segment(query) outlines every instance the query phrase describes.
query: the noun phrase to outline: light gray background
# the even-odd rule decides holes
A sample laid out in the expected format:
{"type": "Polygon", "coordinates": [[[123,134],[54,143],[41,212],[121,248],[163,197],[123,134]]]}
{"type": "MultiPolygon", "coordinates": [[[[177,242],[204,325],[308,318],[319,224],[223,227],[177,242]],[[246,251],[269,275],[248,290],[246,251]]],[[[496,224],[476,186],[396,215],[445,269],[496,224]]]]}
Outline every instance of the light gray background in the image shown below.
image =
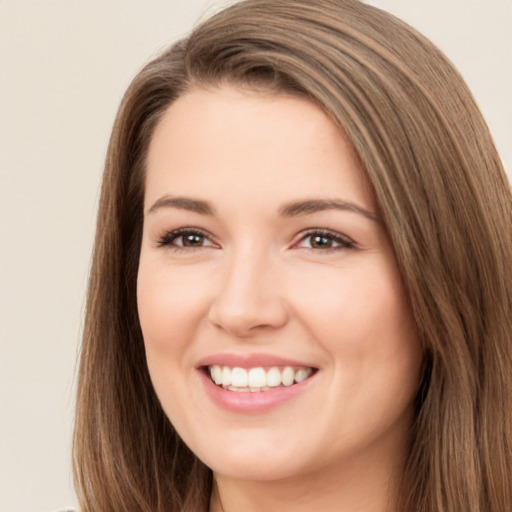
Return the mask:
{"type": "MultiPolygon", "coordinates": [[[[148,58],[191,28],[193,24],[227,2],[200,0],[50,1],[0,0],[0,407],[0,512],[49,512],[77,503],[72,490],[69,461],[76,359],[101,171],[109,134],[119,100],[131,78],[148,58]]],[[[512,164],[512,30],[512,0],[376,0],[369,2],[397,14],[431,38],[457,65],[472,89],[492,129],[499,150],[509,172],[512,164]]]]}

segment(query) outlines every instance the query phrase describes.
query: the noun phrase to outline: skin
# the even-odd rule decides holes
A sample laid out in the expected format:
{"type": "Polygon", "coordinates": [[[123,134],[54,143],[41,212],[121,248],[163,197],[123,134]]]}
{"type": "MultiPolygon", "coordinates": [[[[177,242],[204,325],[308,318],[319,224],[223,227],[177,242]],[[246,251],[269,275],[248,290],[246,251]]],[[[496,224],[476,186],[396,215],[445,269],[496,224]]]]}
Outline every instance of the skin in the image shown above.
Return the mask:
{"type": "Polygon", "coordinates": [[[194,88],[170,106],[154,132],[148,153],[144,227],[138,279],[138,304],[150,375],[165,412],[185,442],[213,470],[215,479],[211,511],[322,511],[380,512],[393,510],[394,485],[406,452],[412,418],[412,404],[419,381],[421,354],[406,296],[391,248],[380,221],[373,196],[351,145],[324,112],[303,98],[225,86],[213,89],[194,88]],[[248,414],[224,410],[209,399],[197,368],[198,360],[216,354],[267,354],[299,360],[318,370],[301,393],[265,412],[248,414]],[[351,206],[283,215],[283,205],[308,199],[336,201],[351,206]],[[209,203],[214,214],[190,210],[190,202],[171,203],[169,197],[191,198],[209,203]],[[182,246],[189,239],[168,234],[182,227],[201,231],[192,246],[182,246]],[[314,239],[310,230],[326,229],[330,234],[314,239]]]}

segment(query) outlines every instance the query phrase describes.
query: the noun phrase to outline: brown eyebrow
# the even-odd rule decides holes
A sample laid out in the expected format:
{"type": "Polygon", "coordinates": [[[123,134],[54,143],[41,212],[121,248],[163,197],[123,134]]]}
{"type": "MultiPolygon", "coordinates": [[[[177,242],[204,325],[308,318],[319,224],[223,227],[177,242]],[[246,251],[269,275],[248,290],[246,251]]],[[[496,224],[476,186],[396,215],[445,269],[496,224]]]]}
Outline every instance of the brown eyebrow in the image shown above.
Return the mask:
{"type": "Polygon", "coordinates": [[[379,222],[377,215],[354,203],[335,199],[308,199],[306,200],[296,201],[288,203],[281,207],[279,213],[283,216],[287,217],[305,215],[332,209],[347,211],[359,214],[375,222],[379,222]]]}
{"type": "MultiPolygon", "coordinates": [[[[361,215],[375,222],[379,222],[378,217],[373,213],[354,203],[335,199],[306,199],[308,200],[293,201],[282,206],[279,210],[280,215],[286,217],[290,217],[310,214],[322,211],[333,209],[353,212],[361,215]]],[[[157,200],[149,209],[147,213],[152,213],[161,208],[176,208],[194,212],[203,215],[215,215],[215,209],[209,202],[202,200],[185,197],[177,197],[165,195],[157,200]]]]}
{"type": "Polygon", "coordinates": [[[211,204],[206,201],[184,197],[175,197],[166,195],[158,199],[149,209],[147,213],[152,213],[161,208],[175,208],[182,209],[204,215],[215,215],[215,210],[211,204]]]}

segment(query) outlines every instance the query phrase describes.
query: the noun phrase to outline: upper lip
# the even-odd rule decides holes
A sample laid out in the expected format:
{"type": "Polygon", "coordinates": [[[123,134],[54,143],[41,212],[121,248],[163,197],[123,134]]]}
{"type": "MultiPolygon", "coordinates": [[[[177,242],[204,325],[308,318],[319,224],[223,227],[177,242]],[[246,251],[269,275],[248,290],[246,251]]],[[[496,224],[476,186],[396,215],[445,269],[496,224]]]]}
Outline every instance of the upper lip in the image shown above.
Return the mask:
{"type": "Polygon", "coordinates": [[[220,353],[204,357],[198,363],[198,368],[216,365],[223,366],[246,368],[282,366],[289,366],[299,368],[316,368],[308,363],[303,361],[299,361],[274,355],[261,353],[246,354],[226,353],[220,353]]]}

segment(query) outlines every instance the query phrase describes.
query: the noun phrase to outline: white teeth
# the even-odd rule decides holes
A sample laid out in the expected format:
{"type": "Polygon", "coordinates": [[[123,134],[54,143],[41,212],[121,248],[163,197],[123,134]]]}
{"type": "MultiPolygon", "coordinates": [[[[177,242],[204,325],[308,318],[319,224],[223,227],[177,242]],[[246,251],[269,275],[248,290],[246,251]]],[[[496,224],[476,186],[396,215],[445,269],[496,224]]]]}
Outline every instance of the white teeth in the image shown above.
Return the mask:
{"type": "Polygon", "coordinates": [[[271,367],[267,372],[267,385],[270,387],[276,387],[281,385],[281,371],[276,367],[271,367]]]}
{"type": "Polygon", "coordinates": [[[282,384],[285,386],[290,386],[293,384],[295,375],[293,368],[288,366],[289,367],[285,367],[282,373],[282,384]]]}
{"type": "Polygon", "coordinates": [[[248,387],[248,374],[246,370],[242,368],[234,367],[231,372],[231,385],[234,387],[248,387]]]}
{"type": "Polygon", "coordinates": [[[227,386],[231,384],[231,369],[228,367],[224,366],[222,370],[222,384],[225,386],[227,386]]]}
{"type": "Polygon", "coordinates": [[[295,381],[298,383],[306,379],[311,373],[311,369],[309,368],[300,368],[295,374],[295,381]]]}
{"type": "Polygon", "coordinates": [[[290,386],[296,383],[302,382],[312,374],[313,369],[307,367],[295,368],[288,366],[281,369],[277,367],[271,367],[266,371],[263,367],[259,367],[248,369],[237,367],[232,368],[227,366],[212,365],[209,369],[212,380],[216,384],[225,388],[231,391],[241,392],[253,392],[264,391],[281,386],[290,386]]]}
{"type": "Polygon", "coordinates": [[[266,386],[266,371],[262,368],[252,368],[249,372],[248,383],[249,387],[254,388],[258,388],[266,386]]]}
{"type": "Polygon", "coordinates": [[[218,385],[222,384],[222,371],[220,367],[221,366],[214,365],[216,366],[211,367],[210,372],[211,372],[211,376],[214,382],[218,385]]]}

